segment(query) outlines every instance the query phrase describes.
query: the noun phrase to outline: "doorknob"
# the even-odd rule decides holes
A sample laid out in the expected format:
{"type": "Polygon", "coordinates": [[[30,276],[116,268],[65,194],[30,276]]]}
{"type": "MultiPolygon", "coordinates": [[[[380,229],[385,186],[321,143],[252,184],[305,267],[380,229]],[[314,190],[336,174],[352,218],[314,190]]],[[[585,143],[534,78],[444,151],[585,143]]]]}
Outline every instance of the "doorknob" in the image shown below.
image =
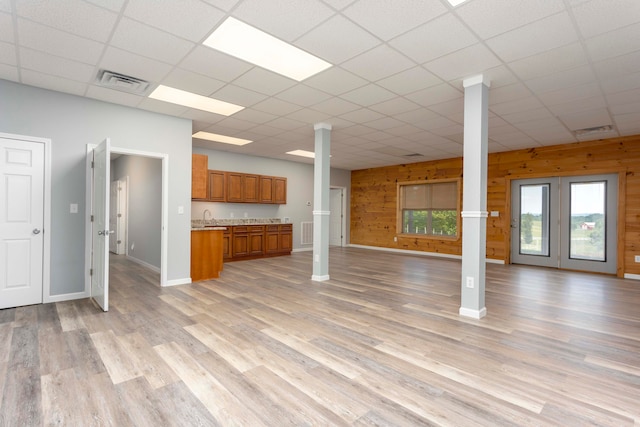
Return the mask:
{"type": "Polygon", "coordinates": [[[114,231],[106,230],[99,230],[98,233],[98,235],[103,236],[107,236],[114,233],[114,231]]]}
{"type": "Polygon", "coordinates": [[[41,231],[40,229],[34,228],[32,232],[35,235],[39,234],[41,231]]]}

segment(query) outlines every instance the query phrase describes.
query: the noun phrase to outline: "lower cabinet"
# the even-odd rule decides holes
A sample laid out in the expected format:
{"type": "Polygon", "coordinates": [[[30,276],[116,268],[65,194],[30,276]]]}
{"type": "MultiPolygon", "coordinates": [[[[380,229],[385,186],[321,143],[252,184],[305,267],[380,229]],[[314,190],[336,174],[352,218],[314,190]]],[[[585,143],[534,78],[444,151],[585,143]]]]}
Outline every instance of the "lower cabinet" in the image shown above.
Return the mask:
{"type": "Polygon", "coordinates": [[[227,242],[224,246],[225,261],[234,261],[242,259],[257,258],[267,256],[285,255],[290,254],[292,247],[292,224],[269,224],[265,225],[232,226],[230,232],[225,238],[227,242]],[[227,252],[231,255],[226,256],[227,252]]]}
{"type": "Polygon", "coordinates": [[[223,255],[222,251],[223,245],[223,230],[199,230],[191,232],[191,279],[193,282],[211,279],[219,277],[220,273],[223,269],[223,255]]]}

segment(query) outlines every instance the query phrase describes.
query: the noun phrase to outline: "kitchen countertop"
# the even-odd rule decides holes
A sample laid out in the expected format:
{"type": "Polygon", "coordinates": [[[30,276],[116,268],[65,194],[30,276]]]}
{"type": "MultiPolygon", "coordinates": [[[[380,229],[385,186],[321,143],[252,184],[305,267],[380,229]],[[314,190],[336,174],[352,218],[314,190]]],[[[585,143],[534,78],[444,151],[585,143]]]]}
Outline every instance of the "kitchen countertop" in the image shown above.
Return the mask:
{"type": "Polygon", "coordinates": [[[227,227],[221,226],[208,226],[204,227],[193,227],[192,226],[191,231],[223,231],[227,230],[227,227]]]}

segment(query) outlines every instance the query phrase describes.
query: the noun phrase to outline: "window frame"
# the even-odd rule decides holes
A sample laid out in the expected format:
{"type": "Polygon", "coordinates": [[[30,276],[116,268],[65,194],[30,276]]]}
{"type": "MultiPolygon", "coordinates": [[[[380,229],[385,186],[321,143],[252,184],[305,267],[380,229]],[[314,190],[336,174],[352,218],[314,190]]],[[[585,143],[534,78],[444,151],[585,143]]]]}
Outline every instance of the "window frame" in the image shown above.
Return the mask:
{"type": "Polygon", "coordinates": [[[423,239],[450,240],[459,240],[461,235],[461,212],[462,190],[462,178],[447,178],[445,179],[439,179],[397,182],[396,234],[401,237],[407,237],[423,239]],[[404,231],[403,226],[404,205],[403,194],[403,186],[428,185],[444,183],[449,183],[451,182],[456,183],[456,231],[455,235],[442,235],[415,233],[408,233],[404,231]]]}

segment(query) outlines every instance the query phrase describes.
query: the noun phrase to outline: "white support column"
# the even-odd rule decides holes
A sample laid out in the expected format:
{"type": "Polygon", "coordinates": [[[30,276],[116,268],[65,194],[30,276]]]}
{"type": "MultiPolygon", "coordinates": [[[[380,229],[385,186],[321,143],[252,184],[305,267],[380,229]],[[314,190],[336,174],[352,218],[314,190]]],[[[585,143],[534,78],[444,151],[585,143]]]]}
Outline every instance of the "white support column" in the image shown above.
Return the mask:
{"type": "Polygon", "coordinates": [[[465,89],[464,98],[464,136],[463,181],[462,240],[462,267],[461,300],[460,315],[479,319],[486,315],[485,298],[486,238],[488,147],[488,96],[490,84],[482,74],[464,80],[463,85],[465,89]]]}
{"type": "Polygon", "coordinates": [[[313,232],[313,271],[312,280],[317,281],[324,281],[329,280],[329,235],[330,213],[330,143],[331,125],[324,123],[319,123],[314,126],[315,134],[314,186],[314,204],[313,217],[314,221],[313,232]]]}

